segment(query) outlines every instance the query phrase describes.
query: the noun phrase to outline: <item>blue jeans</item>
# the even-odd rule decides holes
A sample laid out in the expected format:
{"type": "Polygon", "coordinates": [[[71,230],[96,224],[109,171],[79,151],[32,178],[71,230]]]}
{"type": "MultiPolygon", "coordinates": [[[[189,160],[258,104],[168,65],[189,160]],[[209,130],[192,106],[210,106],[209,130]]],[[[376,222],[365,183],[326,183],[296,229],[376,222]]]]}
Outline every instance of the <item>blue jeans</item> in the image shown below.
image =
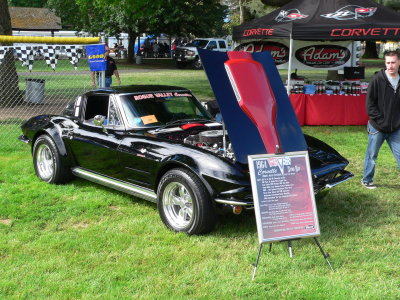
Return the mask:
{"type": "Polygon", "coordinates": [[[368,132],[368,144],[365,156],[364,165],[363,182],[370,183],[368,182],[373,182],[373,179],[375,171],[375,162],[378,156],[379,151],[384,141],[386,140],[397,162],[399,169],[400,167],[400,128],[391,133],[384,133],[377,130],[368,122],[367,128],[368,132]]]}
{"type": "MultiPolygon", "coordinates": [[[[110,87],[112,83],[112,77],[105,77],[105,87],[110,87]]],[[[101,80],[99,76],[98,81],[98,85],[100,88],[101,84],[101,80]]]]}
{"type": "Polygon", "coordinates": [[[110,87],[112,83],[112,77],[105,77],[105,87],[110,87]]]}

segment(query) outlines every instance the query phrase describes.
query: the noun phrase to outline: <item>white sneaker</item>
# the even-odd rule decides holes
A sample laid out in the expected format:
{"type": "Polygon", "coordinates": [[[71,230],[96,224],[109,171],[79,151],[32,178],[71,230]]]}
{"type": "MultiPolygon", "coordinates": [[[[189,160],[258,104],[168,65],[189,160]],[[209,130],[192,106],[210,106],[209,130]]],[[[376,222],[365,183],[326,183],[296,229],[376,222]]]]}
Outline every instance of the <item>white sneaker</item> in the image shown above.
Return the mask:
{"type": "Polygon", "coordinates": [[[361,183],[365,188],[370,189],[376,189],[376,187],[373,182],[365,182],[362,180],[361,179],[361,183]]]}

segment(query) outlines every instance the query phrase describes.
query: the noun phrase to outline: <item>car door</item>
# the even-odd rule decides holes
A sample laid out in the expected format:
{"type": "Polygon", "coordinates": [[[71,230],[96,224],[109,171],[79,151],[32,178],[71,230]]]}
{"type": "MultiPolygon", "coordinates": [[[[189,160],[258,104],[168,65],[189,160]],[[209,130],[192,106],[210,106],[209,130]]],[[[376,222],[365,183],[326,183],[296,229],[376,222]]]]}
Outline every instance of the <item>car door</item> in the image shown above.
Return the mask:
{"type": "Polygon", "coordinates": [[[81,109],[81,117],[76,127],[69,134],[69,146],[72,152],[77,165],[88,170],[113,177],[120,173],[121,168],[119,163],[117,150],[124,135],[125,129],[121,120],[113,95],[107,94],[88,94],[84,100],[84,104],[81,109]],[[99,115],[104,116],[105,120],[103,125],[99,126],[94,123],[94,118],[99,115]]]}

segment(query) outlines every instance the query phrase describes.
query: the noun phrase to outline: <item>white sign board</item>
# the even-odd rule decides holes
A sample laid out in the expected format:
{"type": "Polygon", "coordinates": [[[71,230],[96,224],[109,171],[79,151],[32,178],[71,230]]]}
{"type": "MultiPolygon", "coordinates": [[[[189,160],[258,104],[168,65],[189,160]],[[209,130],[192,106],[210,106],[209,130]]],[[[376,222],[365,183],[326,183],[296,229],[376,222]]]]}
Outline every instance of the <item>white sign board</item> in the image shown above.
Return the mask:
{"type": "Polygon", "coordinates": [[[290,152],[282,154],[274,154],[252,155],[248,157],[255,210],[259,240],[260,244],[264,243],[310,237],[315,237],[320,235],[319,225],[314,195],[309,159],[307,150],[306,151],[290,152]]]}

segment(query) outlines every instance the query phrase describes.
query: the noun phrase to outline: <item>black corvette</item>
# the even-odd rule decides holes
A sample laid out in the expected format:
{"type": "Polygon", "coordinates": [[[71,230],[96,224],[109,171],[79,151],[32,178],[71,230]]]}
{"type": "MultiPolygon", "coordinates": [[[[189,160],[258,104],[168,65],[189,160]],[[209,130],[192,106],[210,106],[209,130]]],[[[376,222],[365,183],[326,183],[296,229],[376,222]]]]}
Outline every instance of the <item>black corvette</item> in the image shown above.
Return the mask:
{"type": "MultiPolygon", "coordinates": [[[[31,118],[22,125],[21,141],[31,144],[34,166],[37,176],[45,182],[56,184],[65,183],[77,176],[157,203],[162,221],[172,230],[185,232],[189,234],[202,234],[212,230],[216,222],[218,208],[231,207],[234,212],[240,212],[242,208],[252,208],[253,204],[248,166],[237,162],[227,134],[221,123],[215,121],[208,111],[187,89],[168,86],[129,86],[109,89],[98,89],[78,97],[75,102],[67,106],[62,115],[42,115],[31,118]]],[[[330,146],[310,136],[306,136],[310,158],[315,193],[351,178],[353,174],[344,170],[349,162],[330,146]]]]}

